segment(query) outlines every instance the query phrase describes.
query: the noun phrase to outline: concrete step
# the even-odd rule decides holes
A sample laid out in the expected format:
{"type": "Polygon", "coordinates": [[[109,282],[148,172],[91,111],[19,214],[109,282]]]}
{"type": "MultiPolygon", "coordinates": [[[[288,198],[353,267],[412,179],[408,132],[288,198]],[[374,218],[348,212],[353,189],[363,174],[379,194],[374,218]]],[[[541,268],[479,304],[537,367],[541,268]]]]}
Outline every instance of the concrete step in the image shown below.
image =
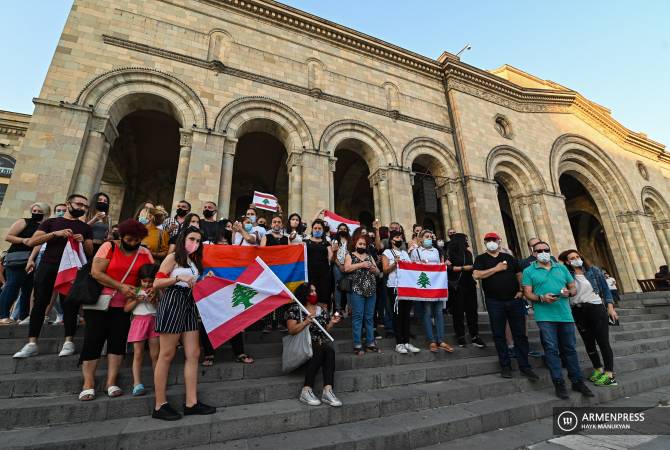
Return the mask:
{"type": "Polygon", "coordinates": [[[229,447],[238,444],[245,448],[382,448],[387,449],[419,447],[546,417],[554,406],[592,404],[613,399],[670,384],[670,365],[623,373],[619,376],[620,386],[596,389],[597,399],[585,399],[575,393],[568,402],[556,399],[546,377],[535,386],[524,379],[503,380],[494,376],[485,376],[347,394],[340,395],[345,405],[340,408],[308,407],[293,399],[268,402],[226,408],[211,416],[187,417],[176,423],[167,423],[154,420],[147,416],[48,427],[41,427],[0,432],[0,440],[5,448],[76,448],[84,445],[88,448],[172,448],[201,445],[227,443],[229,447]]]}

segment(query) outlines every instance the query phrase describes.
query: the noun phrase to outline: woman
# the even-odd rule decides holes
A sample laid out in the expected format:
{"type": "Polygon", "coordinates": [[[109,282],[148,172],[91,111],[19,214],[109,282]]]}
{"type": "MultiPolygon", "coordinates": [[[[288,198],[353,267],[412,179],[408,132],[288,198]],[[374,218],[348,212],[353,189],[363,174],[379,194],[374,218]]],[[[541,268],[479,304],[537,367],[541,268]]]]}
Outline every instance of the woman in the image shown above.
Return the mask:
{"type": "Polygon", "coordinates": [[[613,372],[614,355],[609,340],[609,329],[608,316],[614,321],[618,320],[618,315],[615,310],[612,297],[602,272],[599,268],[588,263],[577,250],[571,249],[563,252],[559,255],[559,259],[574,276],[577,290],[576,295],[570,298],[570,303],[574,320],[594,369],[590,379],[597,386],[614,386],[618,385],[613,372]],[[596,348],[596,342],[600,350],[604,365],[596,348]]]}
{"type": "Polygon", "coordinates": [[[142,245],[149,249],[155,260],[159,262],[163,260],[168,253],[169,247],[169,234],[167,231],[160,228],[166,217],[166,213],[157,208],[150,208],[141,213],[141,217],[145,217],[149,222],[145,224],[148,234],[142,241],[142,245]]]}
{"type": "Polygon", "coordinates": [[[384,251],[382,255],[382,259],[383,273],[388,276],[387,283],[387,294],[389,298],[389,304],[394,306],[395,329],[396,335],[396,352],[403,354],[420,352],[420,349],[410,343],[410,313],[412,302],[407,300],[397,301],[397,263],[400,261],[410,261],[409,255],[406,250],[402,250],[403,242],[401,231],[390,231],[390,242],[391,248],[384,251]]]}
{"type": "Polygon", "coordinates": [[[174,253],[176,246],[176,242],[179,235],[183,231],[190,227],[194,227],[199,229],[200,225],[200,216],[195,213],[188,213],[184,218],[183,224],[180,228],[179,232],[174,235],[175,236],[170,237],[169,242],[168,254],[174,253]]]}
{"type": "Polygon", "coordinates": [[[374,317],[376,298],[376,284],[379,270],[374,260],[368,253],[368,240],[361,234],[359,229],[354,234],[349,244],[349,252],[345,257],[345,271],[351,279],[351,288],[350,299],[352,311],[353,350],[355,355],[360,356],[364,354],[361,341],[362,328],[365,324],[366,334],[366,351],[379,353],[380,351],[375,341],[374,329],[374,317]]]}
{"type": "Polygon", "coordinates": [[[288,334],[296,335],[309,326],[313,354],[306,364],[304,385],[300,395],[300,401],[311,406],[317,406],[323,403],[336,407],[342,406],[342,402],[336,397],[333,391],[335,366],[335,352],[328,339],[314,321],[318,322],[327,332],[342,319],[337,312],[331,317],[326,309],[318,305],[318,299],[315,286],[305,282],[296,289],[295,296],[305,307],[310,312],[308,317],[297,304],[292,304],[287,313],[288,334]],[[323,391],[321,401],[313,393],[314,380],[320,367],[323,373],[323,391]]]}
{"type": "Polygon", "coordinates": [[[186,399],[184,406],[184,415],[199,415],[214,414],[217,409],[198,401],[197,394],[198,361],[200,353],[198,314],[191,290],[202,271],[202,234],[198,228],[189,227],[179,236],[174,253],[167,256],[161,265],[154,284],[154,289],[165,289],[162,297],[159,301],[156,317],[156,330],[159,334],[160,351],[154,374],[155,397],[155,407],[152,413],[153,418],[170,421],[179,420],[182,416],[173,409],[167,401],[166,392],[169,369],[176,352],[177,345],[181,342],[184,348],[184,379],[186,399]]]}
{"type": "Polygon", "coordinates": [[[324,223],[321,219],[316,219],[312,224],[311,233],[310,237],[306,240],[307,252],[308,276],[309,282],[315,285],[319,301],[330,308],[331,304],[330,297],[330,263],[333,259],[333,247],[325,240],[324,223]]]}
{"type": "Polygon", "coordinates": [[[470,250],[466,234],[456,233],[451,238],[448,249],[448,258],[451,263],[448,267],[449,283],[449,304],[458,345],[463,348],[466,344],[465,335],[464,315],[465,316],[472,344],[479,348],[486,347],[483,341],[478,334],[478,320],[476,284],[473,275],[473,256],[470,250]]]}
{"type": "Polygon", "coordinates": [[[86,222],[92,227],[93,236],[94,252],[97,252],[100,247],[107,239],[110,228],[109,216],[108,216],[110,205],[110,197],[101,191],[93,196],[93,207],[90,208],[86,216],[86,222]]]}
{"type": "Polygon", "coordinates": [[[301,217],[298,213],[293,213],[289,216],[288,223],[287,233],[289,237],[289,244],[301,244],[305,238],[304,233],[304,229],[302,223],[301,217]]]}
{"type": "Polygon", "coordinates": [[[104,287],[97,304],[84,306],[85,329],[83,346],[79,360],[82,365],[83,387],[79,395],[80,401],[92,401],[95,397],[95,374],[103,347],[107,343],[107,358],[108,362],[106,388],[108,397],[118,397],[124,393],[117,385],[118,372],[125,354],[131,315],[123,310],[127,300],[135,297],[139,269],[144,265],[153,263],[153,259],[149,250],[141,246],[141,240],[147,235],[146,227],[131,218],[119,224],[120,241],[105,242],[95,254],[90,275],[104,287]]]}
{"type": "Polygon", "coordinates": [[[242,216],[239,220],[233,224],[233,233],[232,238],[233,245],[248,246],[260,246],[261,238],[253,225],[252,219],[246,216],[242,216]]]}
{"type": "Polygon", "coordinates": [[[138,207],[134,216],[134,219],[145,225],[150,221],[143,216],[143,212],[151,208],[155,208],[156,207],[156,203],[151,200],[148,200],[144,202],[138,207]]]}
{"type": "Polygon", "coordinates": [[[28,316],[30,305],[30,299],[33,288],[33,271],[27,266],[33,250],[27,245],[28,239],[32,236],[44,219],[50,215],[51,209],[47,203],[34,203],[30,209],[31,217],[19,219],[9,228],[5,240],[11,244],[4,259],[5,281],[0,294],[0,324],[4,325],[16,323],[9,317],[12,306],[21,292],[17,305],[19,321],[28,316]]]}
{"type": "MultiPolygon", "coordinates": [[[[426,337],[429,343],[429,350],[435,354],[441,349],[448,352],[452,352],[453,348],[444,341],[444,329],[443,302],[423,302],[423,321],[426,337]],[[434,323],[435,333],[433,330],[433,321],[434,323]]],[[[444,262],[440,256],[439,251],[433,246],[432,231],[426,229],[421,231],[419,235],[421,239],[421,247],[414,248],[410,253],[410,257],[412,261],[422,264],[443,264],[444,262]]]]}
{"type": "MultiPolygon", "coordinates": [[[[233,351],[234,361],[245,364],[254,364],[254,359],[250,356],[244,353],[244,344],[243,331],[231,338],[230,341],[233,351]]],[[[202,366],[207,367],[213,366],[215,358],[215,351],[208,338],[207,333],[201,321],[199,322],[199,331],[200,343],[204,352],[204,356],[202,366]]],[[[231,237],[231,231],[225,227],[220,227],[219,229],[216,243],[222,245],[230,245],[231,237]]]]}
{"type": "Polygon", "coordinates": [[[342,223],[337,226],[337,233],[331,242],[335,255],[333,267],[334,293],[334,308],[336,312],[342,313],[342,297],[347,295],[346,293],[339,289],[341,280],[345,277],[344,263],[347,252],[348,243],[351,238],[347,224],[342,223]]]}
{"type": "Polygon", "coordinates": [[[615,305],[616,307],[619,303],[620,299],[618,291],[617,283],[615,278],[609,275],[609,273],[605,272],[604,271],[604,276],[611,293],[615,305]]]}
{"type": "Polygon", "coordinates": [[[260,246],[264,247],[266,246],[287,245],[289,244],[289,240],[288,236],[284,234],[283,229],[283,221],[281,216],[274,216],[271,221],[271,227],[268,233],[265,234],[261,239],[260,246]]]}

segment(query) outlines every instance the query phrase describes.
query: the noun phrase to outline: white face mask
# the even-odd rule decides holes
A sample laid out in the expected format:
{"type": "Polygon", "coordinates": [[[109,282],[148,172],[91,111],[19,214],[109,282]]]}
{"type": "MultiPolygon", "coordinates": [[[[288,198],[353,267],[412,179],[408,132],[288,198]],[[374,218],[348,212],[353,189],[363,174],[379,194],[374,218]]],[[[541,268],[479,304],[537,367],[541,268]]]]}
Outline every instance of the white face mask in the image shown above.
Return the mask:
{"type": "Polygon", "coordinates": [[[497,242],[493,241],[487,241],[486,244],[485,244],[488,251],[494,252],[499,249],[499,245],[497,242]]]}
{"type": "Polygon", "coordinates": [[[546,263],[550,261],[551,259],[551,254],[546,252],[541,252],[543,253],[538,253],[537,258],[538,261],[544,263],[546,263]]]}
{"type": "Polygon", "coordinates": [[[571,261],[571,265],[574,267],[582,267],[583,265],[583,260],[580,258],[576,259],[571,261]]]}

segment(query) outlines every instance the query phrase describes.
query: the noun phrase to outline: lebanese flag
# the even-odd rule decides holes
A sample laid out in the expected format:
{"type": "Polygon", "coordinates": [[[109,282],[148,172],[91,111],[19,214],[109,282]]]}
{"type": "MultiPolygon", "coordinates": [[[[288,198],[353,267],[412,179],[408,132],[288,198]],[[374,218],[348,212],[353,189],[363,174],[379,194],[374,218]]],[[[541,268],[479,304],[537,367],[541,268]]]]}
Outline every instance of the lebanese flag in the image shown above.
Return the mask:
{"type": "Polygon", "coordinates": [[[442,264],[425,264],[403,261],[399,261],[397,271],[397,296],[399,300],[430,301],[446,301],[448,298],[448,277],[446,265],[442,264]]]}
{"type": "Polygon", "coordinates": [[[69,237],[63,252],[60,262],[59,267],[54,286],[54,289],[66,297],[69,293],[78,271],[82,267],[87,263],[87,259],[83,249],[83,244],[71,237],[69,237]]]}
{"type": "Polygon", "coordinates": [[[203,324],[213,348],[217,348],[240,332],[244,330],[279,307],[292,301],[292,297],[289,293],[287,288],[258,256],[235,281],[228,280],[214,276],[206,277],[195,285],[193,289],[193,295],[203,324]]]}
{"type": "Polygon", "coordinates": [[[275,212],[278,211],[279,206],[277,197],[273,195],[254,191],[254,194],[252,202],[254,206],[258,208],[275,212]]]}
{"type": "Polygon", "coordinates": [[[332,233],[335,233],[339,224],[344,223],[349,229],[351,235],[356,229],[360,227],[360,222],[354,221],[338,215],[330,211],[326,210],[324,213],[324,221],[328,224],[330,229],[332,233]]]}

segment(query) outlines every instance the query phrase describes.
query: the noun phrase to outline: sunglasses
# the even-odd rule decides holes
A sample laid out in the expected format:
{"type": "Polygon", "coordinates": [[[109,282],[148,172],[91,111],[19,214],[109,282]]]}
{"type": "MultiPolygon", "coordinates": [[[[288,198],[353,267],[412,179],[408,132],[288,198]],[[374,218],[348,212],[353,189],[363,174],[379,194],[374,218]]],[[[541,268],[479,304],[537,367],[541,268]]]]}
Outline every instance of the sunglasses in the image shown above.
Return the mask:
{"type": "Polygon", "coordinates": [[[537,253],[549,253],[552,251],[549,249],[536,249],[538,250],[533,250],[537,253]]]}

